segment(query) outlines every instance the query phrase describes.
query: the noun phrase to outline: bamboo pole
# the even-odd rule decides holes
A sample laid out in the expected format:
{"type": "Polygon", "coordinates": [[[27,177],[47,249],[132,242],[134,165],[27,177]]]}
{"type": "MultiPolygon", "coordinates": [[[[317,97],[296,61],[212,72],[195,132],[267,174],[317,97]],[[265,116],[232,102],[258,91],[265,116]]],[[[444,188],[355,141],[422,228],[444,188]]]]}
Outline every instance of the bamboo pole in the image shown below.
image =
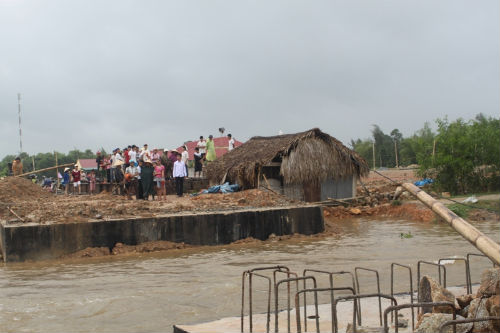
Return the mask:
{"type": "Polygon", "coordinates": [[[433,198],[427,193],[411,183],[405,183],[401,185],[408,191],[415,196],[448,223],[456,231],[496,264],[500,266],[500,245],[487,236],[463,219],[458,216],[450,210],[443,204],[433,198]]]}
{"type": "Polygon", "coordinates": [[[58,165],[52,167],[41,169],[34,171],[29,172],[14,176],[16,177],[20,177],[36,173],[42,172],[59,168],[65,167],[69,167],[74,165],[74,163],[67,163],[69,164],[58,165]]]}

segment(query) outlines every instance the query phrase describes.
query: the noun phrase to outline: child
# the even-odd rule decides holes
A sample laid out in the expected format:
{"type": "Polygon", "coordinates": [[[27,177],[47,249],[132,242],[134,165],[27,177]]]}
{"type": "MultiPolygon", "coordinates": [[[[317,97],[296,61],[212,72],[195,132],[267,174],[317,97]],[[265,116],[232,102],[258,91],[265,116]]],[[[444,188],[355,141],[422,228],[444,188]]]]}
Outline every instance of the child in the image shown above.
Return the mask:
{"type": "Polygon", "coordinates": [[[164,200],[166,199],[165,190],[165,167],[162,165],[160,160],[155,161],[154,174],[154,180],[156,183],[157,190],[158,200],[164,200]]]}

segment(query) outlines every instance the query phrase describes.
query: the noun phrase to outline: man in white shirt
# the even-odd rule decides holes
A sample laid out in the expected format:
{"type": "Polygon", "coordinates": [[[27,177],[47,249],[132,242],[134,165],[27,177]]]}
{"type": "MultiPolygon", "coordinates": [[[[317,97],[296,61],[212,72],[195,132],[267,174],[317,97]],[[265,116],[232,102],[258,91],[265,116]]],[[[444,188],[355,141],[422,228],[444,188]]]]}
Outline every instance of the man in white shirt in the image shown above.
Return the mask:
{"type": "Polygon", "coordinates": [[[206,154],[206,141],[205,141],[203,136],[200,136],[200,139],[198,143],[197,144],[198,149],[199,147],[199,151],[203,158],[206,154]]]}
{"type": "Polygon", "coordinates": [[[149,160],[150,158],[150,152],[148,148],[148,144],[144,144],[143,148],[141,150],[139,157],[140,159],[144,160],[144,156],[146,156],[149,160]]]}
{"type": "Polygon", "coordinates": [[[137,146],[133,145],[131,150],[129,152],[129,164],[131,165],[137,163],[137,156],[136,147],[137,146]]]}
{"type": "Polygon", "coordinates": [[[231,134],[228,134],[227,136],[229,141],[228,142],[228,151],[230,151],[234,149],[234,145],[235,143],[234,139],[233,139],[231,134]]]}
{"type": "Polygon", "coordinates": [[[186,172],[186,177],[188,177],[188,164],[189,154],[187,150],[187,146],[184,145],[183,147],[183,151],[181,157],[182,162],[185,164],[186,172]]]}
{"type": "Polygon", "coordinates": [[[182,160],[181,154],[177,154],[177,160],[174,164],[173,169],[173,177],[175,180],[176,187],[176,191],[178,196],[181,197],[183,196],[183,188],[184,178],[187,177],[186,168],[185,164],[182,160]]]}

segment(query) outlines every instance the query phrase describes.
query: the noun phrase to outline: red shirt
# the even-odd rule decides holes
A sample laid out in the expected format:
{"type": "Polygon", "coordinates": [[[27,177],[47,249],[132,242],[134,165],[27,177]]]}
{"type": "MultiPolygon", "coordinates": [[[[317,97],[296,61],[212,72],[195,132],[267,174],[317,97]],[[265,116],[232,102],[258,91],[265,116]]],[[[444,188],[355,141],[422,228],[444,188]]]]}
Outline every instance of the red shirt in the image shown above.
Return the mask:
{"type": "Polygon", "coordinates": [[[72,171],[73,182],[77,182],[80,181],[81,176],[80,171],[72,171]]]}
{"type": "Polygon", "coordinates": [[[125,164],[128,164],[130,159],[129,155],[129,151],[127,150],[125,150],[124,153],[125,160],[125,164]]]}

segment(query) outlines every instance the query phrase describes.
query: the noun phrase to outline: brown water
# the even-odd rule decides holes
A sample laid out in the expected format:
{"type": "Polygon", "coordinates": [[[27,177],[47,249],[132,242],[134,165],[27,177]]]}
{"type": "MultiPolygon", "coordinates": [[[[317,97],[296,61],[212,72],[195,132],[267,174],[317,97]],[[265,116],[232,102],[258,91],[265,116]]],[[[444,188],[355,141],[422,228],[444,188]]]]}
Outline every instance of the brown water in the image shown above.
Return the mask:
{"type": "MultiPolygon", "coordinates": [[[[380,269],[383,291],[388,292],[389,284],[390,262],[396,262],[413,265],[416,276],[416,261],[420,259],[431,260],[478,251],[445,224],[393,221],[357,220],[344,222],[342,236],[316,239],[280,241],[255,245],[197,248],[130,257],[92,259],[3,265],[0,269],[0,332],[172,332],[172,324],[191,324],[239,314],[241,273],[245,269],[266,264],[278,264],[287,265],[297,272],[307,267],[329,270],[351,270],[357,266],[380,269]],[[400,233],[412,233],[413,238],[401,239],[400,233]]],[[[488,221],[474,224],[498,243],[500,235],[500,224],[496,221],[488,221]]],[[[464,284],[462,265],[458,263],[448,266],[448,285],[464,284]]],[[[473,281],[478,281],[481,269],[490,266],[486,260],[478,259],[472,266],[473,281]]],[[[402,291],[405,287],[406,271],[398,271],[398,288],[402,291]]],[[[366,275],[362,286],[365,292],[373,291],[374,282],[366,275]]]]}

